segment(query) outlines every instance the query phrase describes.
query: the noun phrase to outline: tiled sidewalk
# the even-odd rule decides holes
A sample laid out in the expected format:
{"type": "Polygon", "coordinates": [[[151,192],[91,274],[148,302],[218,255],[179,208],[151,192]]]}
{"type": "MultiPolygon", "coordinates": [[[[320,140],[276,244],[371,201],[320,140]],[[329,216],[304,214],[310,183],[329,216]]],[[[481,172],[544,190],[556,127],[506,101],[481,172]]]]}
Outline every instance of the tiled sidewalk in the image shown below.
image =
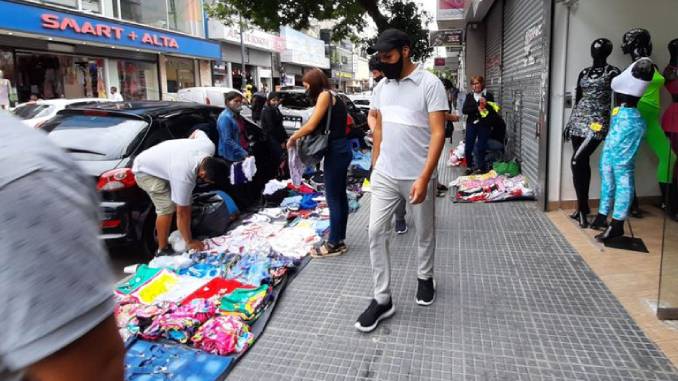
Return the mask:
{"type": "MultiPolygon", "coordinates": [[[[678,380],[678,372],[661,352],[646,337],[615,298],[535,204],[527,202],[492,204],[453,204],[447,199],[438,199],[436,274],[439,297],[431,307],[415,305],[416,271],[413,230],[392,240],[393,291],[397,314],[370,334],[360,334],[353,326],[355,319],[369,303],[372,287],[368,249],[367,222],[370,198],[366,196],[358,213],[349,217],[349,251],[345,256],[312,261],[287,288],[265,332],[229,376],[228,380],[532,380],[550,379],[577,380],[678,380]]],[[[443,176],[447,182],[452,174],[445,168],[443,176]]]]}

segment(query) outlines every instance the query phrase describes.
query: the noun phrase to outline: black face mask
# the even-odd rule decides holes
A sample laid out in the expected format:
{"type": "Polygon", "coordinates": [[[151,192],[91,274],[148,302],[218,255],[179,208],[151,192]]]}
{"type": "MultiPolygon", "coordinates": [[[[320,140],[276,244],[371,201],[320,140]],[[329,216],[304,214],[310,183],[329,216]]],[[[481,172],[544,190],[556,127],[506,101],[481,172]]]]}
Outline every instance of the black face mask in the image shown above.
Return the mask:
{"type": "Polygon", "coordinates": [[[400,75],[401,75],[404,63],[401,49],[399,59],[396,63],[390,64],[385,63],[381,62],[381,67],[385,77],[391,79],[400,79],[400,75]]]}
{"type": "Polygon", "coordinates": [[[377,83],[381,81],[384,77],[385,76],[379,76],[374,78],[375,83],[377,83]]]}

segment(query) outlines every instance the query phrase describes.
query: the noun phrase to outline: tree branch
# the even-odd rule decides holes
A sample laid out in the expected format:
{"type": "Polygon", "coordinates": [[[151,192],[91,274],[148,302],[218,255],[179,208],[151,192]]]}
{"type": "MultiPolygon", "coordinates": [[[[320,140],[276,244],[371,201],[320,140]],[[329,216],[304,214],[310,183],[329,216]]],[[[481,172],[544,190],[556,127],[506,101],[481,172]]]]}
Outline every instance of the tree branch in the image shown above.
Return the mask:
{"type": "Polygon", "coordinates": [[[360,6],[364,8],[368,14],[373,20],[377,26],[377,27],[380,32],[388,28],[389,24],[387,18],[383,15],[379,9],[378,4],[379,0],[358,0],[357,2],[360,6]]]}

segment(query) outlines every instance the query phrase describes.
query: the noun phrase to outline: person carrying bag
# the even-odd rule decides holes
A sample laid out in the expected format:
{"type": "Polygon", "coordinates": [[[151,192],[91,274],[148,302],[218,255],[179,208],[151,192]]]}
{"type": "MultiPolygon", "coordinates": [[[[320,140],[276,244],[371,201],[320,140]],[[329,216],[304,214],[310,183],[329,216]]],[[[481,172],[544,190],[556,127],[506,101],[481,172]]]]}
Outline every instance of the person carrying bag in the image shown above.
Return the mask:
{"type": "Polygon", "coordinates": [[[323,160],[325,193],[330,213],[330,232],[328,241],[311,251],[311,255],[315,257],[329,257],[344,254],[348,249],[344,242],[349,211],[346,191],[348,167],[352,159],[352,152],[346,137],[347,110],[345,104],[331,93],[328,79],[320,69],[315,68],[309,71],[304,75],[303,82],[307,95],[315,105],[314,112],[306,123],[288,139],[287,149],[297,149],[301,159],[305,165],[314,165],[323,160]]]}

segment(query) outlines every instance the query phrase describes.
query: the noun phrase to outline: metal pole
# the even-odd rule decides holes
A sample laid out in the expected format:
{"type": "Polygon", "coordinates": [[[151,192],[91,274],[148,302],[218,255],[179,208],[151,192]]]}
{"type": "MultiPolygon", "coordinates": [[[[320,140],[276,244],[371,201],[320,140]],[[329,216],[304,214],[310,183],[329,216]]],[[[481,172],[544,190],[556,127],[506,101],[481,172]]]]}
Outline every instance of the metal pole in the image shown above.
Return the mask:
{"type": "Polygon", "coordinates": [[[245,87],[245,53],[245,49],[243,33],[243,23],[242,16],[243,15],[239,14],[240,35],[241,53],[241,75],[242,79],[241,84],[243,90],[245,87]]]}

